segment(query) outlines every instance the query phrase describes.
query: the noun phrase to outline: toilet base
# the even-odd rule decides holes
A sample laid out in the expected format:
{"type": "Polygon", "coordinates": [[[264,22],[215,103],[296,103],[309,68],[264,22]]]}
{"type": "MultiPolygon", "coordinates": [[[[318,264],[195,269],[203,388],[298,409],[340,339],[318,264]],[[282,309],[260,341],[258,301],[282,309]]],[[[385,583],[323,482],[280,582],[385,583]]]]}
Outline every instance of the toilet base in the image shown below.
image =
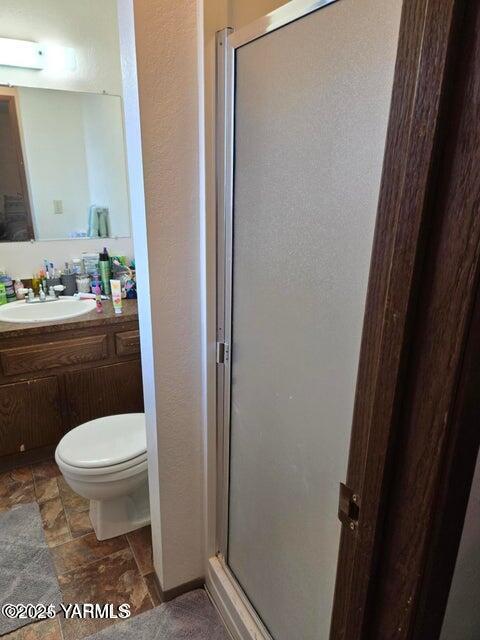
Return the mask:
{"type": "Polygon", "coordinates": [[[119,536],[143,527],[150,524],[150,515],[148,485],[146,482],[136,489],[132,494],[104,500],[91,500],[89,513],[91,522],[96,536],[99,541],[119,536]]]}

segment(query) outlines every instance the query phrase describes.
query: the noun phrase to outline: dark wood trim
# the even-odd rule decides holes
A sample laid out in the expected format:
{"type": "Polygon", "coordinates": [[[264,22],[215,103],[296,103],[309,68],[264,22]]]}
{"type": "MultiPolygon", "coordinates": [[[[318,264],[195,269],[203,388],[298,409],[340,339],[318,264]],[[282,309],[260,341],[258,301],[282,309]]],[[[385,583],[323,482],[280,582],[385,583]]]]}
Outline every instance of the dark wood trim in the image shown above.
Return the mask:
{"type": "Polygon", "coordinates": [[[408,0],[403,7],[393,91],[367,298],[354,412],[347,484],[359,496],[360,516],[357,528],[353,531],[344,528],[342,532],[331,635],[332,640],[363,638],[371,601],[372,587],[380,546],[390,475],[390,461],[397,433],[402,428],[397,418],[406,374],[405,364],[411,338],[427,233],[430,220],[430,195],[436,173],[438,153],[442,143],[439,121],[449,89],[449,61],[455,53],[457,14],[460,0],[408,0]]]}
{"type": "Polygon", "coordinates": [[[0,101],[8,103],[8,109],[17,157],[17,162],[22,189],[22,194],[25,207],[27,214],[27,226],[29,239],[35,239],[31,207],[29,195],[28,185],[26,177],[25,166],[22,148],[17,111],[17,104],[15,96],[11,95],[5,95],[0,93],[0,101]]]}
{"type": "Polygon", "coordinates": [[[152,573],[157,591],[158,598],[161,603],[165,603],[186,593],[197,589],[204,588],[205,584],[204,578],[200,578],[187,582],[168,590],[163,590],[159,579],[155,571],[152,573]]]}
{"type": "Polygon", "coordinates": [[[52,459],[53,458],[56,446],[54,445],[49,445],[21,453],[17,453],[7,456],[0,456],[0,473],[21,467],[52,459]]]}
{"type": "MultiPolygon", "coordinates": [[[[480,286],[477,279],[477,292],[458,387],[455,407],[445,444],[445,453],[430,532],[430,538],[412,640],[438,639],[441,630],[462,533],[471,487],[480,446],[480,402],[479,398],[480,380],[480,286]]],[[[470,86],[470,99],[465,103],[464,125],[475,137],[472,142],[476,145],[478,163],[479,128],[478,123],[478,112],[473,109],[472,91],[479,95],[480,49],[478,42],[480,25],[480,11],[472,6],[469,11],[477,15],[467,15],[465,23],[469,30],[464,37],[465,60],[472,62],[477,70],[458,81],[466,88],[470,86]],[[468,121],[472,117],[477,119],[476,128],[468,121]]],[[[465,204],[472,206],[472,201],[465,200],[465,204]]],[[[478,177],[475,192],[479,192],[478,177]]]]}
{"type": "Polygon", "coordinates": [[[373,594],[375,606],[366,637],[433,640],[438,637],[456,551],[455,545],[446,547],[458,538],[469,487],[467,483],[472,471],[472,451],[466,452],[463,447],[474,444],[471,429],[478,429],[479,398],[473,396],[469,385],[478,381],[478,373],[471,367],[471,360],[477,353],[478,343],[471,332],[477,330],[477,309],[474,310],[480,267],[480,218],[477,211],[480,198],[480,122],[478,116],[478,97],[480,90],[480,4],[458,2],[458,9],[466,8],[464,17],[459,11],[456,17],[456,36],[461,44],[456,58],[451,61],[451,89],[441,125],[442,147],[438,178],[431,186],[431,215],[421,284],[417,301],[413,343],[410,348],[402,406],[399,413],[399,432],[392,464],[394,473],[388,499],[388,510],[378,571],[373,594]],[[461,496],[460,503],[451,508],[456,494],[461,496]],[[457,476],[462,460],[467,467],[457,476]],[[441,578],[442,585],[433,584],[437,576],[441,578]],[[462,459],[453,459],[461,449],[462,459]],[[435,563],[445,564],[444,568],[434,567],[435,563]],[[456,522],[447,522],[452,515],[456,522]],[[440,593],[440,602],[434,599],[440,593]]]}
{"type": "Polygon", "coordinates": [[[479,288],[471,325],[457,397],[457,401],[446,445],[446,452],[433,521],[431,526],[424,574],[414,626],[413,640],[437,640],[441,630],[462,533],[473,478],[480,446],[480,404],[479,400],[480,378],[480,288],[479,288]]]}

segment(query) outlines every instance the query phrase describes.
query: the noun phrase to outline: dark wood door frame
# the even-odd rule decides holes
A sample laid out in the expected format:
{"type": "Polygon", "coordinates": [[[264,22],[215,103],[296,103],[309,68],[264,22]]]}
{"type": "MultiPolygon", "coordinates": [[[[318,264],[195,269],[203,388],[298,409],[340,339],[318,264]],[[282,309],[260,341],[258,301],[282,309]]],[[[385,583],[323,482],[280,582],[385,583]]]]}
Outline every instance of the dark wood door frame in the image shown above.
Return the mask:
{"type": "Polygon", "coordinates": [[[27,216],[27,228],[29,239],[35,239],[30,201],[23,154],[20,133],[17,111],[17,104],[14,96],[2,94],[0,90],[0,101],[8,104],[8,112],[11,125],[12,134],[16,152],[19,175],[23,193],[22,194],[27,216]]]}
{"type": "MultiPolygon", "coordinates": [[[[420,581],[414,565],[401,567],[395,559],[411,541],[395,519],[401,509],[409,513],[412,528],[421,513],[416,488],[408,494],[409,505],[400,490],[399,449],[409,444],[423,446],[433,434],[429,428],[432,418],[419,402],[412,417],[412,443],[404,442],[407,429],[404,407],[408,406],[414,373],[423,371],[419,355],[425,351],[429,377],[433,375],[436,362],[431,356],[443,354],[442,364],[452,368],[454,378],[461,363],[448,361],[453,343],[460,348],[466,332],[474,279],[465,255],[459,247],[454,260],[444,263],[450,251],[448,235],[442,236],[447,244],[439,245],[438,233],[449,234],[449,210],[438,206],[437,190],[446,177],[441,157],[451,133],[448,117],[458,87],[454,81],[463,36],[465,0],[405,0],[402,13],[397,60],[368,290],[352,429],[352,442],[346,483],[356,495],[360,508],[356,529],[342,529],[331,636],[331,640],[369,638],[408,638],[413,628],[413,612],[420,596],[420,581]],[[437,320],[437,334],[430,334],[421,311],[434,292],[437,278],[445,284],[450,272],[464,277],[452,301],[452,314],[460,313],[453,326],[444,315],[435,317],[436,306],[432,306],[433,320],[437,320]],[[440,349],[432,348],[432,335],[441,340],[440,349]],[[382,615],[392,623],[384,627],[381,621],[382,615]],[[454,329],[458,337],[444,335],[454,329]],[[410,573],[403,581],[403,571],[410,573]],[[432,254],[434,247],[442,253],[432,254]],[[420,439],[417,430],[424,434],[420,439]]],[[[445,407],[442,385],[436,385],[426,403],[432,410],[445,407]]],[[[472,210],[464,210],[465,233],[473,224],[472,210]]],[[[426,489],[435,478],[430,472],[422,478],[426,489]]],[[[428,459],[435,457],[428,448],[421,453],[428,459]]]]}
{"type": "Polygon", "coordinates": [[[439,637],[460,538],[479,442],[480,399],[479,395],[480,317],[478,290],[480,267],[480,4],[472,1],[457,4],[464,12],[458,16],[456,37],[461,44],[451,64],[451,89],[440,126],[442,149],[437,178],[431,185],[430,224],[416,310],[413,339],[406,370],[395,455],[392,461],[394,474],[388,500],[388,510],[374,595],[375,608],[366,637],[424,640],[435,640],[439,637]]]}
{"type": "Polygon", "coordinates": [[[452,420],[445,438],[445,453],[438,485],[433,518],[429,527],[429,540],[415,618],[412,640],[437,640],[441,630],[459,547],[480,445],[480,403],[479,399],[480,381],[480,287],[479,287],[469,332],[452,420]]]}

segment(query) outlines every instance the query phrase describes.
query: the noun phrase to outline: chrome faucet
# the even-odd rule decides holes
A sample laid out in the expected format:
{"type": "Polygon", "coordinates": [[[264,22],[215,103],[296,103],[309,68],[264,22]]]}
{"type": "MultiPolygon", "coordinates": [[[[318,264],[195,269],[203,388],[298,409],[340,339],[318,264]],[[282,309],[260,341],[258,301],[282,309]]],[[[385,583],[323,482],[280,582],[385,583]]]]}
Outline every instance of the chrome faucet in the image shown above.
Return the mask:
{"type": "Polygon", "coordinates": [[[38,298],[34,294],[33,289],[23,290],[22,293],[26,293],[25,301],[27,304],[42,303],[57,301],[59,298],[56,296],[54,287],[52,285],[49,289],[49,293],[50,294],[46,295],[42,285],[40,285],[40,290],[38,298]]]}

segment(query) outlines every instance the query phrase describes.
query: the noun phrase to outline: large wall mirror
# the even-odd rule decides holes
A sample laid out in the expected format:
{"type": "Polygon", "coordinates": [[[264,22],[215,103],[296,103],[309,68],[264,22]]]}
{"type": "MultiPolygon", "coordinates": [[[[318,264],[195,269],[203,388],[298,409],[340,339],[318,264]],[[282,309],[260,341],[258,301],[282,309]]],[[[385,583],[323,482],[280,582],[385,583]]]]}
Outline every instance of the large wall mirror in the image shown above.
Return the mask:
{"type": "Polygon", "coordinates": [[[21,87],[3,90],[0,86],[0,242],[96,237],[130,237],[130,221],[123,122],[121,98],[117,96],[21,87]]]}

